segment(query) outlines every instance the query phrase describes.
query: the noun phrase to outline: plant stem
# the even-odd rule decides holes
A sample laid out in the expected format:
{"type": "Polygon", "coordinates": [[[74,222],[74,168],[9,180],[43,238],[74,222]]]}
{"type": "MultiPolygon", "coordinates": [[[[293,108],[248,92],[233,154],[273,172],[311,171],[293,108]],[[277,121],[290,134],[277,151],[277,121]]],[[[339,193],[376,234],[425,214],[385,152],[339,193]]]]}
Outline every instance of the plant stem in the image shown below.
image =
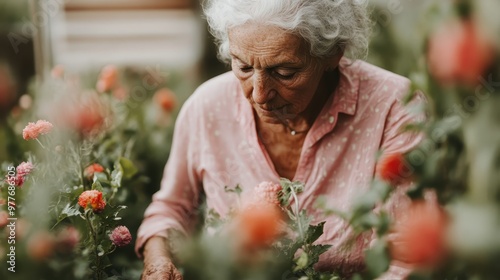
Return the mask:
{"type": "Polygon", "coordinates": [[[302,226],[299,211],[299,206],[298,199],[297,195],[293,186],[291,188],[290,186],[291,193],[293,197],[294,201],[295,214],[297,218],[297,224],[299,231],[300,238],[302,238],[304,237],[304,233],[302,229],[302,226]]]}
{"type": "Polygon", "coordinates": [[[97,233],[96,232],[90,219],[90,211],[87,210],[86,217],[87,223],[91,233],[92,238],[94,245],[95,262],[96,266],[95,273],[95,279],[99,280],[103,278],[101,278],[100,258],[98,251],[97,233]]]}

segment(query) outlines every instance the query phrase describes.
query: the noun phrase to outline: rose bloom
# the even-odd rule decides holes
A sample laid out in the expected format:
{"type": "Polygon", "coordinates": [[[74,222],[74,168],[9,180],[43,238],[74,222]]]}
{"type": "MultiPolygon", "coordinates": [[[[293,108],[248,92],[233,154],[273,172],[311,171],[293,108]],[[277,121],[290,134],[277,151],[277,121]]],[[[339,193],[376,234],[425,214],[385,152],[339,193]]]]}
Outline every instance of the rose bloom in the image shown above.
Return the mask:
{"type": "Polygon", "coordinates": [[[85,168],[84,173],[85,178],[89,179],[87,180],[92,180],[94,176],[94,173],[99,172],[104,172],[104,167],[97,163],[94,163],[85,168]]]}
{"type": "Polygon", "coordinates": [[[40,136],[38,135],[43,135],[48,133],[52,130],[53,126],[50,122],[43,120],[39,120],[35,123],[29,122],[27,126],[23,129],[23,137],[25,140],[36,139],[40,136]]]}
{"type": "Polygon", "coordinates": [[[106,206],[106,202],[104,201],[102,192],[95,190],[89,190],[85,191],[79,196],[78,203],[81,207],[85,209],[90,208],[96,213],[102,212],[106,206]]]}
{"type": "Polygon", "coordinates": [[[396,220],[390,240],[390,252],[392,257],[397,260],[416,265],[420,267],[437,265],[445,254],[445,234],[447,227],[447,216],[443,210],[436,202],[418,201],[414,201],[410,207],[408,213],[396,220]]]}
{"type": "Polygon", "coordinates": [[[99,75],[98,80],[96,86],[97,91],[102,93],[103,92],[111,91],[116,86],[118,79],[118,71],[115,65],[108,65],[104,67],[103,67],[99,75]]]}
{"type": "Polygon", "coordinates": [[[176,107],[177,103],[177,99],[175,95],[170,89],[166,88],[162,88],[158,90],[157,90],[155,94],[154,95],[154,100],[164,111],[169,112],[170,112],[176,107]]]}
{"type": "Polygon", "coordinates": [[[481,33],[479,28],[473,20],[461,20],[447,23],[439,28],[429,39],[428,52],[427,58],[430,72],[438,81],[444,84],[459,83],[474,85],[479,82],[478,78],[482,75],[493,62],[494,50],[492,43],[481,33]]]}
{"type": "Polygon", "coordinates": [[[112,232],[109,237],[113,244],[119,247],[121,247],[127,245],[132,241],[132,237],[130,232],[127,227],[123,226],[117,226],[112,232]]]}
{"type": "Polygon", "coordinates": [[[410,170],[408,166],[405,161],[404,157],[402,153],[392,153],[394,154],[384,155],[377,165],[377,173],[380,178],[385,181],[392,185],[397,185],[403,182],[406,177],[407,179],[410,175],[410,170]]]}

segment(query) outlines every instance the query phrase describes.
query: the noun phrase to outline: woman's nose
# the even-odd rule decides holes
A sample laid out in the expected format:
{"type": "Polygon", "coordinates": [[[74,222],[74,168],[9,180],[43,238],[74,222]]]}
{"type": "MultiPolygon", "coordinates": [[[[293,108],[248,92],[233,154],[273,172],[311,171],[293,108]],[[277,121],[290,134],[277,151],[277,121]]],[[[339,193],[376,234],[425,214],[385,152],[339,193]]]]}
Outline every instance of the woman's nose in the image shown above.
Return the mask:
{"type": "Polygon", "coordinates": [[[259,104],[264,104],[270,100],[276,95],[276,91],[272,89],[270,79],[264,74],[259,73],[255,73],[253,77],[253,88],[252,97],[255,102],[259,104]]]}

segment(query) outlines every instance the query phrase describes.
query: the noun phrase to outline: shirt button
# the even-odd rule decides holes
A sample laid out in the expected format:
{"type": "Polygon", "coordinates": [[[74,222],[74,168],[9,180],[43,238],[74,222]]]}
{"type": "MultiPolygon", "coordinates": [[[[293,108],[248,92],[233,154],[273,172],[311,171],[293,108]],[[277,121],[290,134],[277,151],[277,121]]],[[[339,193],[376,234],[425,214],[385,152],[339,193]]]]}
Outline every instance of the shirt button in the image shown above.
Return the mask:
{"type": "Polygon", "coordinates": [[[329,122],[332,123],[335,121],[335,117],[334,116],[330,116],[329,118],[329,122]]]}

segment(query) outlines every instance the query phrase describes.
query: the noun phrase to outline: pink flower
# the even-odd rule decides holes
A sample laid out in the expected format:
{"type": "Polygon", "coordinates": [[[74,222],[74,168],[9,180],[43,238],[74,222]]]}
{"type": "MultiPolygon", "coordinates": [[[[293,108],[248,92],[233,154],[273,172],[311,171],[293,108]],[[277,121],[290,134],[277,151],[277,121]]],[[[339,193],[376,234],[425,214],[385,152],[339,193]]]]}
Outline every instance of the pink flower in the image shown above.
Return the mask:
{"type": "Polygon", "coordinates": [[[28,175],[33,169],[34,167],[32,163],[30,162],[22,162],[22,163],[18,165],[16,169],[17,173],[17,175],[24,176],[28,175]]]}
{"type": "Polygon", "coordinates": [[[280,206],[279,194],[282,189],[281,185],[276,183],[268,182],[262,182],[257,186],[255,187],[252,193],[247,196],[244,202],[244,206],[259,205],[265,203],[280,206]]]}
{"type": "Polygon", "coordinates": [[[118,78],[118,72],[117,68],[113,65],[108,65],[104,67],[103,67],[99,75],[99,77],[97,83],[96,88],[98,92],[106,92],[111,90],[116,87],[117,82],[118,78]]]}
{"type": "Polygon", "coordinates": [[[73,249],[77,246],[80,239],[80,235],[77,229],[71,226],[67,227],[66,227],[59,232],[57,236],[57,240],[56,244],[58,251],[65,253],[69,253],[73,251],[73,249]]]}
{"type": "Polygon", "coordinates": [[[478,77],[482,75],[493,62],[494,50],[493,46],[490,40],[483,35],[477,25],[473,20],[462,20],[460,21],[454,21],[440,27],[429,39],[428,54],[427,58],[431,74],[440,82],[444,84],[459,83],[473,85],[478,83],[478,77]]]}
{"type": "Polygon", "coordinates": [[[95,190],[88,190],[86,191],[85,191],[79,196],[78,203],[81,207],[85,209],[89,208],[91,209],[96,213],[102,212],[106,206],[106,202],[104,201],[102,192],[95,190]]]}
{"type": "Polygon", "coordinates": [[[35,123],[29,122],[27,126],[23,129],[23,137],[25,140],[36,139],[40,136],[38,135],[43,135],[48,133],[52,130],[53,126],[50,122],[43,120],[39,120],[35,123]]]}
{"type": "Polygon", "coordinates": [[[117,226],[112,232],[109,237],[113,244],[119,247],[121,247],[127,245],[132,241],[132,237],[127,227],[123,226],[117,226]]]}

